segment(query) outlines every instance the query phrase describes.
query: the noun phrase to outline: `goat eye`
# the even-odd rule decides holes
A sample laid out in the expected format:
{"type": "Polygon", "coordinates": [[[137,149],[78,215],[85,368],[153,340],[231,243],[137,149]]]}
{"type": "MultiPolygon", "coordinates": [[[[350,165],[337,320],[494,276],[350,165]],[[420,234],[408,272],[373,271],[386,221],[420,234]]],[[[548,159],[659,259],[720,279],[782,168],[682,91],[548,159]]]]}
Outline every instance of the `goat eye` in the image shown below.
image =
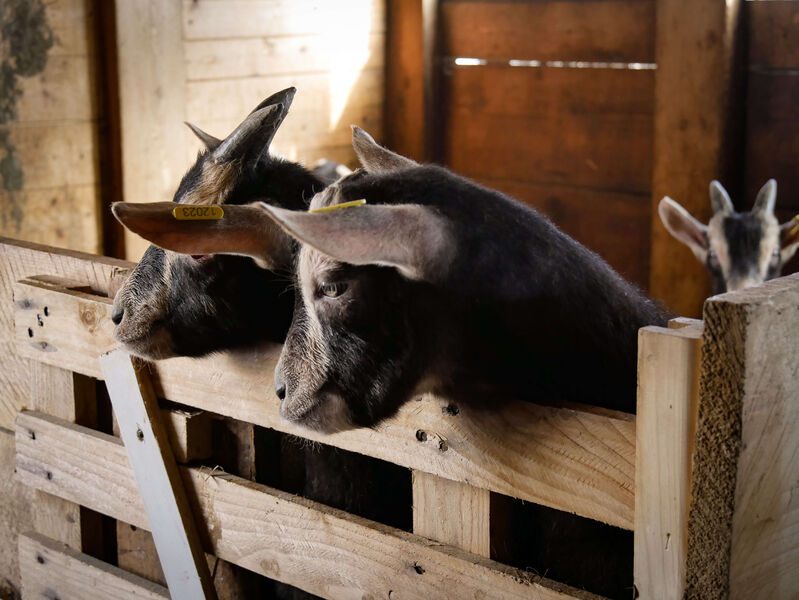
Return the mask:
{"type": "Polygon", "coordinates": [[[340,282],[335,282],[333,283],[326,283],[321,285],[319,289],[321,294],[329,298],[336,298],[342,295],[348,288],[348,284],[340,282]]]}

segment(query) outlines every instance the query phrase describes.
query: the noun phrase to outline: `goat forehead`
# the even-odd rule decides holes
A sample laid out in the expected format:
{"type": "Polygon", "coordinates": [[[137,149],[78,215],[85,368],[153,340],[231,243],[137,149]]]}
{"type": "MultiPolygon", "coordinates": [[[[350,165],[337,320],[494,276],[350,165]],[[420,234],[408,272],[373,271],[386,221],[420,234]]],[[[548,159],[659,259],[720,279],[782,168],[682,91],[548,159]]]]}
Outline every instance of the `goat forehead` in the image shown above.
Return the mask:
{"type": "Polygon", "coordinates": [[[298,261],[298,271],[299,277],[303,290],[303,295],[307,292],[312,295],[314,289],[318,281],[323,280],[326,274],[340,267],[341,263],[327,256],[308,246],[303,246],[300,251],[298,261]]]}
{"type": "Polygon", "coordinates": [[[242,169],[241,163],[237,161],[217,162],[208,157],[203,163],[199,178],[177,200],[184,204],[221,204],[225,202],[241,177],[242,169]]]}

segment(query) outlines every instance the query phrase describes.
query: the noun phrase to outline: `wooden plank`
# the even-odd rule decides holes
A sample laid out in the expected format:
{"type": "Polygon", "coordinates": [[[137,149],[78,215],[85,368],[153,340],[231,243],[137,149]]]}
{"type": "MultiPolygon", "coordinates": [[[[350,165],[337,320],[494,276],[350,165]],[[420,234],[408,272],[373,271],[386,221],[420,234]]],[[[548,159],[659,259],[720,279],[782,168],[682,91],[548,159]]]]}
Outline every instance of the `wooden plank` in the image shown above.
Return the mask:
{"type": "Polygon", "coordinates": [[[799,300],[799,276],[794,275],[750,289],[715,297],[706,302],[704,312],[705,331],[700,388],[700,399],[688,539],[687,598],[795,598],[799,585],[799,513],[797,509],[796,474],[799,470],[799,382],[795,376],[799,368],[799,355],[794,349],[799,330],[799,317],[795,309],[799,300]]]}
{"type": "Polygon", "coordinates": [[[618,272],[644,289],[648,288],[649,247],[650,241],[649,226],[651,210],[649,196],[643,194],[608,191],[554,184],[544,184],[521,181],[502,180],[480,177],[478,182],[508,194],[538,209],[568,234],[604,258],[618,272]]]}
{"type": "MultiPolygon", "coordinates": [[[[281,348],[272,345],[259,350],[221,354],[205,359],[172,359],[151,364],[150,371],[158,397],[367,455],[460,482],[575,513],[632,530],[635,442],[635,417],[618,413],[607,415],[515,402],[488,414],[464,405],[454,415],[445,399],[426,395],[406,404],[396,417],[374,429],[358,429],[327,436],[313,433],[281,419],[277,401],[270,397],[274,367],[281,348]],[[428,433],[422,442],[420,431],[428,433]]],[[[101,378],[97,356],[111,344],[110,307],[105,298],[92,302],[84,293],[65,290],[55,291],[37,285],[17,284],[17,353],[51,364],[66,365],[78,372],[101,378]],[[44,305],[58,310],[58,316],[35,330],[36,341],[32,344],[26,329],[37,327],[35,316],[44,305]]]]}
{"type": "Polygon", "coordinates": [[[186,73],[188,81],[232,79],[246,77],[262,77],[278,75],[295,75],[336,70],[358,66],[363,69],[375,69],[383,66],[385,34],[381,32],[374,32],[361,36],[353,36],[350,30],[342,28],[324,35],[298,35],[187,41],[184,45],[186,60],[186,73]]]}
{"type": "MultiPolygon", "coordinates": [[[[51,56],[46,71],[35,77],[23,79],[20,84],[24,100],[18,108],[16,121],[20,123],[33,122],[49,122],[51,127],[53,121],[80,121],[89,122],[99,117],[97,99],[93,94],[92,86],[94,82],[87,76],[90,72],[92,59],[87,55],[51,56]]],[[[89,125],[96,130],[96,122],[89,125]]],[[[69,158],[63,155],[62,160],[69,158]]],[[[89,159],[93,155],[89,151],[89,159]]]]}
{"type": "Polygon", "coordinates": [[[663,0],[656,3],[657,10],[656,61],[658,66],[655,87],[654,160],[652,180],[652,240],[650,292],[678,314],[685,316],[698,316],[709,291],[709,279],[704,269],[689,250],[672,238],[660,222],[656,208],[663,196],[672,196],[701,221],[706,222],[711,214],[707,189],[711,179],[719,179],[735,193],[737,183],[731,178],[740,170],[735,163],[738,131],[736,127],[741,120],[736,111],[736,103],[740,97],[740,82],[735,75],[740,61],[739,40],[741,0],[692,2],[687,4],[679,0],[663,0]]]}
{"type": "Polygon", "coordinates": [[[486,1],[450,1],[442,2],[442,29],[444,53],[451,56],[497,59],[577,60],[641,62],[654,62],[655,1],[650,0],[607,0],[600,2],[578,2],[558,0],[542,2],[486,1]]]}
{"type": "Polygon", "coordinates": [[[772,0],[768,2],[751,2],[746,5],[748,13],[749,51],[750,66],[789,69],[799,68],[799,7],[794,0],[772,0]]]}
{"type": "Polygon", "coordinates": [[[23,596],[27,598],[51,598],[91,600],[107,600],[111,598],[125,598],[145,600],[164,600],[170,598],[167,589],[82,553],[49,538],[33,533],[19,535],[19,553],[22,572],[23,596]]]}
{"type": "Polygon", "coordinates": [[[691,455],[695,433],[698,402],[699,361],[701,356],[701,331],[693,325],[676,329],[646,327],[639,331],[639,389],[637,409],[637,430],[634,574],[636,589],[641,598],[683,599],[684,590],[688,515],[692,467],[691,455]]]}
{"type": "Polygon", "coordinates": [[[559,184],[606,190],[645,193],[650,189],[652,122],[652,71],[574,69],[532,69],[497,66],[455,68],[451,76],[447,95],[449,102],[445,156],[446,164],[458,172],[468,176],[559,184]]]}
{"type": "Polygon", "coordinates": [[[425,156],[425,148],[423,56],[422,6],[421,0],[387,0],[386,65],[386,85],[384,117],[385,123],[385,142],[388,147],[401,154],[416,160],[423,160],[425,156]]]}
{"type": "MultiPolygon", "coordinates": [[[[182,35],[183,5],[178,2],[163,2],[159,0],[145,0],[140,2],[124,2],[116,4],[116,13],[122,163],[123,199],[129,202],[171,201],[177,184],[187,169],[185,125],[187,100],[182,35]]],[[[127,258],[138,259],[147,247],[147,242],[127,231],[125,235],[125,250],[127,258]]],[[[237,17],[241,22],[248,20],[237,17]]]]}
{"type": "Polygon", "coordinates": [[[211,418],[209,414],[203,411],[175,409],[165,409],[160,410],[161,421],[165,429],[172,452],[176,461],[183,464],[210,457],[212,453],[211,426],[211,418]]]}
{"type": "MultiPolygon", "coordinates": [[[[543,599],[588,598],[592,596],[445,545],[362,519],[290,494],[209,469],[183,469],[182,473],[192,501],[196,505],[206,547],[219,557],[256,572],[327,598],[359,597],[367,593],[377,597],[397,596],[410,598],[469,597],[538,598],[543,599]]],[[[116,438],[39,414],[21,412],[17,425],[17,468],[19,477],[27,484],[51,491],[120,519],[146,527],[146,518],[122,444],[116,438]]]]}
{"type": "Polygon", "coordinates": [[[136,368],[130,355],[119,349],[102,356],[100,361],[118,424],[146,511],[160,560],[170,592],[177,598],[216,598],[215,592],[194,523],[193,517],[168,440],[166,430],[161,422],[157,399],[146,375],[136,368]]]}
{"type": "Polygon", "coordinates": [[[475,488],[467,484],[451,481],[419,471],[413,471],[413,532],[418,535],[460,548],[468,552],[486,557],[490,557],[490,491],[483,489],[475,488]]]}
{"type": "Polygon", "coordinates": [[[350,0],[345,3],[331,3],[314,0],[205,0],[200,3],[189,0],[183,0],[183,34],[186,40],[262,37],[291,34],[326,34],[347,29],[355,34],[381,31],[385,30],[385,19],[384,0],[350,0]]]}

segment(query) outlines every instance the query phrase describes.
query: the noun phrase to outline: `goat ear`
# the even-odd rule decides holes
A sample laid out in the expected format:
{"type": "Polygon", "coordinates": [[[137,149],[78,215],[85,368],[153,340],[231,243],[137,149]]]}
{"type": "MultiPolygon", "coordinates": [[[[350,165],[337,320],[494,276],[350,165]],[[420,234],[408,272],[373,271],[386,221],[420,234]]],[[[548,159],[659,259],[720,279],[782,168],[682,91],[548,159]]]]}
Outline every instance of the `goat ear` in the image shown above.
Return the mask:
{"type": "Polygon", "coordinates": [[[719,181],[712,180],[709,187],[710,193],[711,205],[714,213],[732,214],[735,212],[733,204],[728,193],[719,181]]]}
{"type": "Polygon", "coordinates": [[[777,191],[777,182],[773,179],[769,179],[759,191],[756,198],[753,209],[753,212],[760,214],[773,214],[775,206],[777,191]]]}
{"type": "Polygon", "coordinates": [[[269,149],[271,143],[286,115],[287,111],[281,103],[261,108],[250,114],[212,153],[212,158],[218,162],[229,162],[235,160],[244,161],[256,159],[269,149]]]}
{"type": "Polygon", "coordinates": [[[352,141],[353,147],[363,167],[367,172],[375,174],[387,173],[411,167],[418,166],[415,162],[391,151],[379,145],[372,136],[362,129],[352,125],[352,141]]]}
{"type": "Polygon", "coordinates": [[[797,216],[780,226],[781,259],[783,264],[787,262],[793,257],[799,247],[799,214],[797,216]]]}
{"type": "Polygon", "coordinates": [[[261,268],[276,269],[290,267],[292,259],[292,240],[256,205],[223,205],[224,217],[216,220],[176,220],[172,210],[182,205],[170,202],[144,203],[117,202],[112,205],[112,211],[117,220],[130,230],[159,247],[179,253],[192,255],[227,254],[252,257],[261,268]]]}
{"type": "Polygon", "coordinates": [[[214,151],[223,141],[205,132],[195,125],[189,122],[185,122],[185,123],[200,141],[201,141],[208,151],[214,151]]]}
{"type": "Polygon", "coordinates": [[[444,218],[426,207],[418,205],[371,205],[335,210],[319,214],[286,210],[262,203],[261,207],[287,232],[301,242],[336,260],[353,265],[377,265],[394,267],[408,279],[439,282],[446,274],[455,252],[454,238],[444,218]]]}
{"type": "Polygon", "coordinates": [[[661,221],[672,236],[690,248],[699,261],[704,263],[706,258],[708,246],[707,235],[707,226],[698,221],[684,208],[677,202],[669,197],[664,197],[659,204],[658,211],[661,221]]]}
{"type": "Polygon", "coordinates": [[[281,104],[285,113],[287,113],[293,101],[296,91],[296,87],[290,87],[273,94],[265,99],[254,108],[251,112],[251,114],[256,112],[264,107],[281,104]]]}

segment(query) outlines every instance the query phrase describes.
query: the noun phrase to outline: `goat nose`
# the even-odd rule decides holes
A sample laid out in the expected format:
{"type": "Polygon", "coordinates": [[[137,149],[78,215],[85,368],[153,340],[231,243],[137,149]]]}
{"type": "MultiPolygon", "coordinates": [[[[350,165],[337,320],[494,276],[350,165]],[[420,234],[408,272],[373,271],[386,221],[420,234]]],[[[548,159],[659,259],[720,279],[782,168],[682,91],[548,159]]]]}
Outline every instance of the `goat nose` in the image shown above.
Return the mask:
{"type": "Polygon", "coordinates": [[[286,384],[282,383],[276,383],[275,392],[280,401],[284,400],[286,396],[286,384]]]}
{"type": "Polygon", "coordinates": [[[123,318],[124,314],[124,308],[115,305],[112,309],[111,318],[112,322],[116,325],[120,324],[123,318]]]}

